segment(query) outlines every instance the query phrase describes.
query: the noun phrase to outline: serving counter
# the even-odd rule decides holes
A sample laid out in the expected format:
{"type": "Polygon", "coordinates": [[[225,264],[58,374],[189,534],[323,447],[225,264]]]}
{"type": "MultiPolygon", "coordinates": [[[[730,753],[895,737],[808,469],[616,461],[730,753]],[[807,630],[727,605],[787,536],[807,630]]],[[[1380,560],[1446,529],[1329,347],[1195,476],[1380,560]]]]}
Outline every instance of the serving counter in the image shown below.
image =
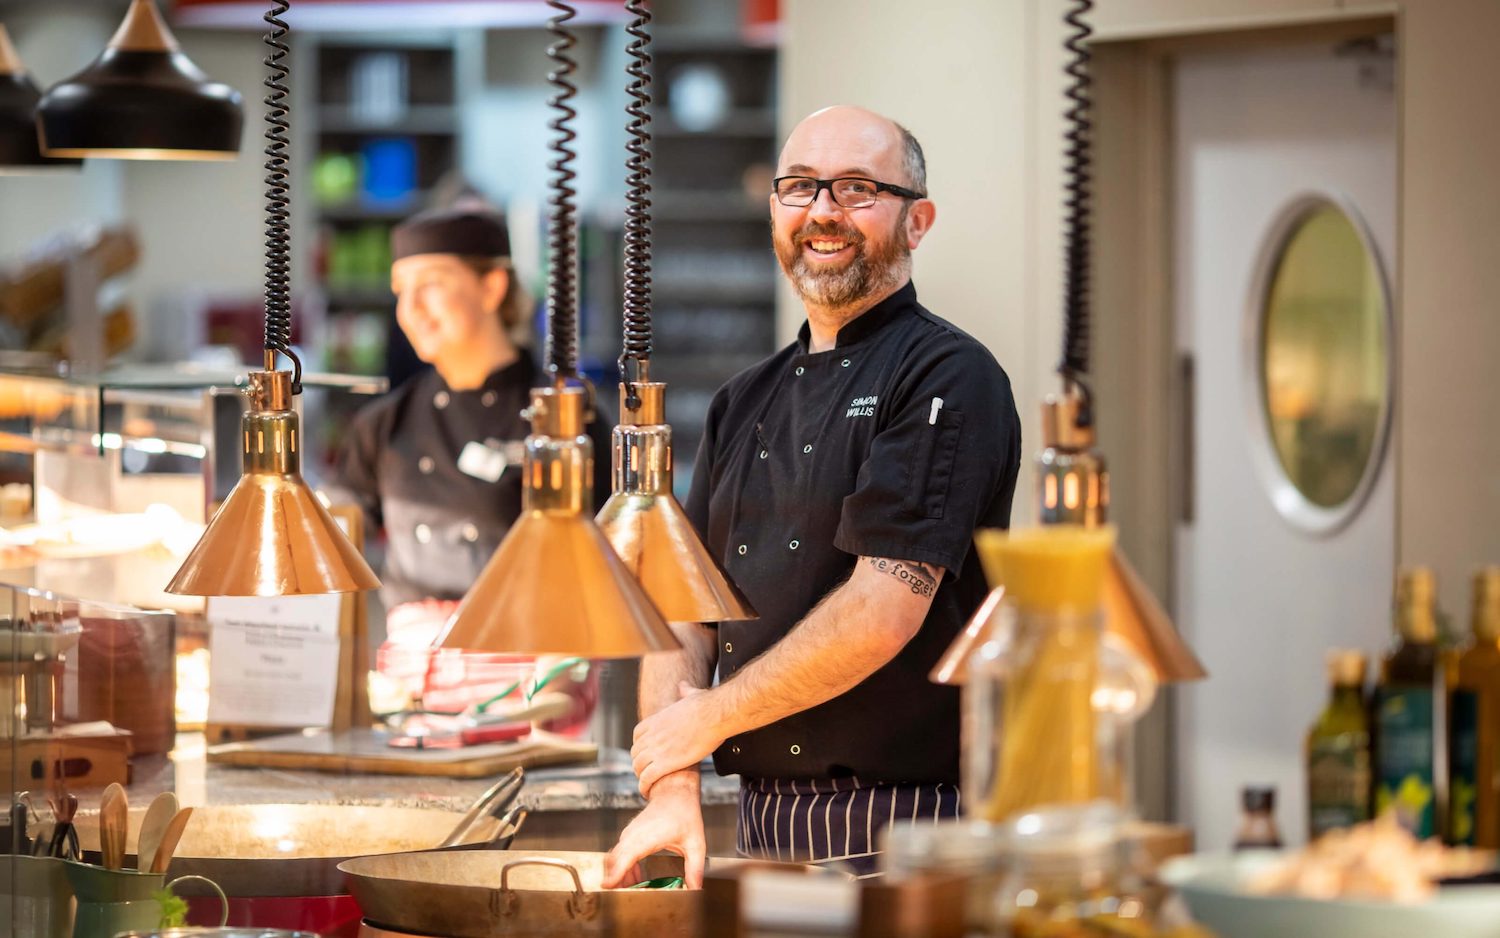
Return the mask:
{"type": "MultiPolygon", "coordinates": [[[[402,808],[426,808],[465,811],[495,780],[381,775],[354,775],[278,769],[251,769],[208,763],[202,734],[182,733],[172,755],[137,759],[134,779],[127,790],[132,804],[146,804],[157,792],[174,790],[184,805],[320,804],[402,808]]],[[[608,850],[625,824],[644,805],[626,751],[604,748],[596,765],[553,767],[530,770],[516,802],[531,812],[516,841],[517,845],[559,850],[608,850]]],[[[710,852],[733,855],[738,792],[738,777],[720,777],[705,763],[703,774],[704,817],[710,852]]]]}

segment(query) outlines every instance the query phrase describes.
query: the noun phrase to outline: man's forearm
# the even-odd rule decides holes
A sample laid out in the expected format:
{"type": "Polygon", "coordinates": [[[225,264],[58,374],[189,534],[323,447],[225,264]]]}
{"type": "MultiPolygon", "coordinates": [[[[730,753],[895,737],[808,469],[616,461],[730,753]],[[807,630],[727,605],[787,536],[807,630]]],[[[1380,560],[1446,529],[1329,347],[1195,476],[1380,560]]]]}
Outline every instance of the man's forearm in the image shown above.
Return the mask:
{"type": "Polygon", "coordinates": [[[931,578],[931,589],[892,594],[885,578],[893,575],[890,570],[876,566],[857,570],[850,580],[829,594],[788,636],[711,692],[711,709],[726,738],[764,726],[790,715],[814,707],[847,692],[892,660],[915,634],[924,619],[941,570],[910,564],[906,570],[931,578]]]}
{"type": "Polygon", "coordinates": [[[716,632],[711,628],[695,623],[669,624],[669,626],[683,647],[678,651],[647,654],[642,660],[638,697],[640,716],[646,717],[676,702],[680,697],[679,686],[682,681],[697,687],[708,687],[716,658],[716,632]]]}

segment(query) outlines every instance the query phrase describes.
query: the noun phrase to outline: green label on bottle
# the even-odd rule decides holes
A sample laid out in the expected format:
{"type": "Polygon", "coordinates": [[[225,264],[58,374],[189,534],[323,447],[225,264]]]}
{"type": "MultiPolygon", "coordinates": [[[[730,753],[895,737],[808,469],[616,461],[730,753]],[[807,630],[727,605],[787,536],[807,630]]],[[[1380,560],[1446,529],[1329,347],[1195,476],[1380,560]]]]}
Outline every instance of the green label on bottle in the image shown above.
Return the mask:
{"type": "Polygon", "coordinates": [[[1350,827],[1369,818],[1371,776],[1370,757],[1365,734],[1346,733],[1335,737],[1314,739],[1309,747],[1309,816],[1310,836],[1315,838],[1332,829],[1350,827]]]}
{"type": "Polygon", "coordinates": [[[1450,810],[1449,843],[1472,846],[1475,841],[1475,811],[1478,781],[1478,695],[1471,690],[1453,691],[1451,698],[1449,749],[1450,779],[1449,800],[1450,810]]]}
{"type": "Polygon", "coordinates": [[[1426,838],[1435,834],[1433,703],[1433,692],[1426,687],[1388,688],[1377,689],[1376,700],[1377,743],[1375,772],[1376,780],[1376,812],[1394,809],[1400,822],[1417,838],[1426,838]]]}

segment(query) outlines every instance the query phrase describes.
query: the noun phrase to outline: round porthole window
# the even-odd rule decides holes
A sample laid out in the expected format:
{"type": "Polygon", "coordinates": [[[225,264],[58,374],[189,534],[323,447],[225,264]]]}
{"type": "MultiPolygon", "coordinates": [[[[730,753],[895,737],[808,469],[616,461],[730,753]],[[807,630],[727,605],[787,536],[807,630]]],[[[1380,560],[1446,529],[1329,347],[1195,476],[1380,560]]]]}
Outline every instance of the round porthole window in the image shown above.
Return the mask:
{"type": "Polygon", "coordinates": [[[1351,521],[1377,477],[1387,437],[1392,393],[1392,322],[1387,285],[1373,241],[1351,206],[1322,195],[1296,199],[1281,214],[1266,237],[1249,310],[1251,401],[1257,431],[1252,447],[1277,509],[1291,523],[1312,533],[1331,533],[1351,521]]]}

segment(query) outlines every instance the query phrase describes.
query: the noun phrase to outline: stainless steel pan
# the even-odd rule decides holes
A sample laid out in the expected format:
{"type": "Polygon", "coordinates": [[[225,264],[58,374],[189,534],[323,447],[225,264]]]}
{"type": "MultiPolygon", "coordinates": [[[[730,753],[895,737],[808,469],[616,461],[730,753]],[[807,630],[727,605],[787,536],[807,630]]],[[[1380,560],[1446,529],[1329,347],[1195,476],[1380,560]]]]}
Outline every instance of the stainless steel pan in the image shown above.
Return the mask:
{"type": "MultiPolygon", "coordinates": [[[[431,809],[314,804],[286,805],[208,806],[196,807],[167,872],[169,877],[194,874],[208,877],[221,885],[231,897],[326,896],[345,894],[344,879],[337,864],[352,857],[436,848],[463,817],[460,812],[431,809]]],[[[86,851],[99,849],[98,817],[92,814],[75,819],[82,848],[86,851]]],[[[486,816],[468,828],[467,838],[486,843],[500,830],[500,819],[486,816]]],[[[140,812],[132,811],[126,847],[132,869],[141,823],[140,812]]]]}
{"type": "MultiPolygon", "coordinates": [[[[514,934],[537,938],[614,935],[696,938],[700,933],[700,895],[697,891],[657,889],[601,889],[604,852],[475,850],[462,852],[424,852],[357,858],[338,865],[369,924],[392,930],[458,938],[488,938],[514,934]]],[[[642,870],[647,878],[682,875],[682,859],[663,855],[643,861],[642,870]]],[[[711,868],[744,862],[732,859],[710,859],[711,868]]]]}

